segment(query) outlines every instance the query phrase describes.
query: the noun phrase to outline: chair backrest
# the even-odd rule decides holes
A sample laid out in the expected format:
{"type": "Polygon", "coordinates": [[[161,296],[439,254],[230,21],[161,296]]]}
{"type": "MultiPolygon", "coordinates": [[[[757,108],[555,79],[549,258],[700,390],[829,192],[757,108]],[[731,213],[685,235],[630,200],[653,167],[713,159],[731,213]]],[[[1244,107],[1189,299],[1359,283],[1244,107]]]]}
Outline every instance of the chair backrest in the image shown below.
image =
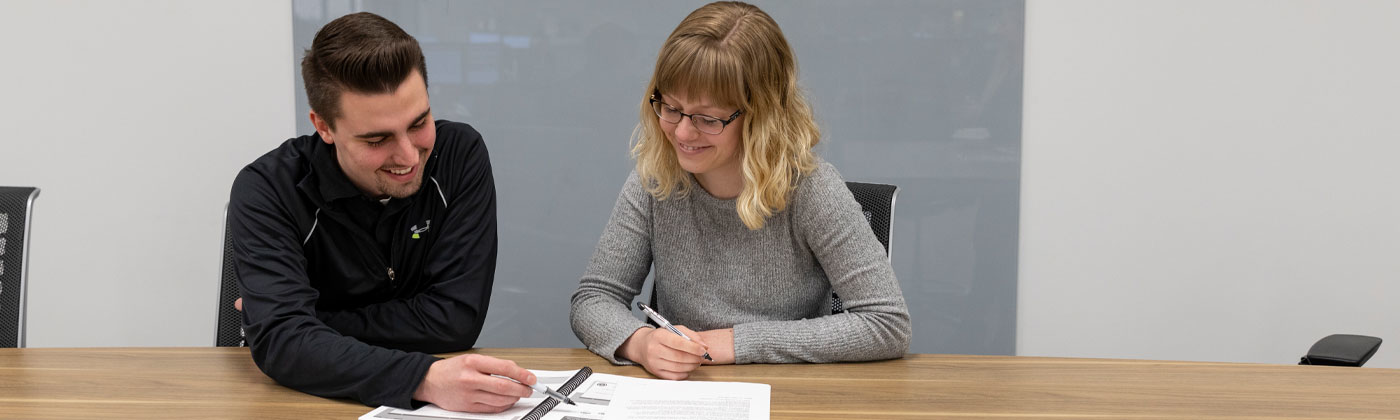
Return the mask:
{"type": "Polygon", "coordinates": [[[0,348],[25,348],[25,324],[27,285],[28,252],[34,200],[39,196],[40,189],[32,187],[0,187],[0,348]]]}
{"type": "Polygon", "coordinates": [[[898,193],[898,187],[893,185],[855,182],[846,182],[847,186],[851,191],[859,204],[878,240],[886,250],[888,258],[891,254],[890,250],[892,235],[892,223],[896,198],[898,193]]]}
{"type": "Polygon", "coordinates": [[[238,276],[234,262],[233,255],[232,239],[229,233],[226,208],[223,242],[222,270],[220,280],[220,290],[217,303],[217,320],[215,346],[220,347],[246,347],[246,342],[242,322],[242,314],[234,306],[234,301],[241,296],[238,276]]]}
{"type": "MultiPolygon", "coordinates": [[[[888,261],[893,256],[890,251],[892,236],[892,224],[895,203],[899,187],[893,185],[855,182],[845,182],[860,206],[877,239],[885,249],[888,261]]],[[[844,312],[843,303],[837,294],[833,292],[831,304],[832,314],[844,312]]]]}
{"type": "Polygon", "coordinates": [[[1382,343],[1382,339],[1370,336],[1347,334],[1332,334],[1316,342],[1300,360],[1299,365],[1316,365],[1361,367],[1373,356],[1382,343]]]}

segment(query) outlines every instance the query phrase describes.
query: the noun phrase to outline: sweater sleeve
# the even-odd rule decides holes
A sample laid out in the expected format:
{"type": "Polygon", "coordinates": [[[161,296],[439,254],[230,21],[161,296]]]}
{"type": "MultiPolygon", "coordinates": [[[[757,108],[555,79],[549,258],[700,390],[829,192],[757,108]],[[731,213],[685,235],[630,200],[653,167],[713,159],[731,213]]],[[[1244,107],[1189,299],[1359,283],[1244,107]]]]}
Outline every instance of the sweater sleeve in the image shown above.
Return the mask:
{"type": "Polygon", "coordinates": [[[846,312],[817,318],[786,321],[767,321],[739,324],[734,327],[736,363],[830,362],[876,360],[902,357],[908,350],[912,329],[907,307],[889,261],[853,196],[833,167],[824,163],[800,184],[791,203],[794,228],[798,237],[804,240],[831,284],[832,288],[842,299],[846,312]]]}
{"type": "Polygon", "coordinates": [[[411,407],[413,394],[435,358],[430,355],[372,346],[328,327],[317,318],[315,305],[319,295],[310,283],[296,223],[264,175],[246,168],[235,179],[228,210],[233,252],[241,288],[244,322],[253,360],[265,374],[281,384],[303,392],[326,397],[351,398],[372,406],[411,407]]]}
{"type": "Polygon", "coordinates": [[[575,334],[590,350],[616,364],[634,364],[617,356],[616,351],[631,334],[646,324],[632,315],[629,304],[639,294],[652,263],[651,242],[652,229],[650,195],[642,187],[634,171],[627,180],[616,202],[615,207],[587,268],[572,298],[570,321],[575,334]]]}

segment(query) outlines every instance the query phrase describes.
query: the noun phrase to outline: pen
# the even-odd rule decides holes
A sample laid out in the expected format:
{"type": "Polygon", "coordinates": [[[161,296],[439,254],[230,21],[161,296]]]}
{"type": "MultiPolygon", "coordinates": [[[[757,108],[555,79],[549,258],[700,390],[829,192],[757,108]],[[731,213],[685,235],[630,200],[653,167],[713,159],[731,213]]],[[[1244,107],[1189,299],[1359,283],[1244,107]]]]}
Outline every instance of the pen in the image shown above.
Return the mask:
{"type": "MultiPolygon", "coordinates": [[[[527,386],[536,391],[563,402],[572,405],[578,405],[566,396],[545,386],[538,383],[532,385],[525,385],[527,386]]],[[[524,385],[523,383],[512,378],[500,375],[493,375],[492,376],[509,380],[524,385]]]]}
{"type": "MultiPolygon", "coordinates": [[[[688,341],[694,341],[677,329],[667,320],[647,305],[637,301],[637,307],[645,313],[648,317],[659,325],[667,329],[688,341]]],[[[712,361],[713,360],[707,351],[702,357],[707,360],[712,361]]]]}

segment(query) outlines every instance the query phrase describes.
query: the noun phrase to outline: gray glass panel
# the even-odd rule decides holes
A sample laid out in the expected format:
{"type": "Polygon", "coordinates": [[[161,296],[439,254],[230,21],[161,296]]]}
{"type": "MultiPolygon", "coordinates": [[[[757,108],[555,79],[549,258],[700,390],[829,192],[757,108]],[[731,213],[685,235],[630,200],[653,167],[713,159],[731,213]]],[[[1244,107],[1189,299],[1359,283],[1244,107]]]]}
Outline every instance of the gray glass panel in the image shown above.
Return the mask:
{"type": "MultiPolygon", "coordinates": [[[[850,180],[899,185],[892,249],[894,267],[909,303],[915,331],[912,353],[1010,354],[1014,353],[1024,13],[1023,0],[991,1],[755,1],[779,22],[797,54],[803,81],[825,134],[818,151],[850,180]]],[[[491,151],[498,191],[500,246],[496,284],[486,328],[477,344],[487,347],[580,347],[568,324],[569,297],[586,265],[632,163],[626,153],[638,106],[659,45],[681,19],[701,3],[630,1],[423,1],[419,2],[302,0],[293,2],[296,63],[321,24],[346,13],[363,10],[385,15],[419,39],[428,61],[431,96],[435,117],[468,122],[482,132],[491,151]]],[[[308,110],[297,67],[298,131],[309,134],[308,110]]]]}

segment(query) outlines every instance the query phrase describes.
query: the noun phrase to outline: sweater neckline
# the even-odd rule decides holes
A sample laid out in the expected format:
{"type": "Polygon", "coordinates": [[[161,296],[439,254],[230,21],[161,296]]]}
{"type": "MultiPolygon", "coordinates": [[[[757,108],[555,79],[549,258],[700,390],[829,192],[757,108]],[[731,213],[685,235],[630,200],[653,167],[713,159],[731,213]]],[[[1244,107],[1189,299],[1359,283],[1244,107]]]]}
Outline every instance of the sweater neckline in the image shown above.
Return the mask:
{"type": "Polygon", "coordinates": [[[692,194],[698,197],[701,202],[714,205],[723,205],[727,204],[731,205],[736,202],[737,198],[726,199],[722,199],[714,196],[703,187],[693,173],[687,173],[692,186],[692,194]]]}

